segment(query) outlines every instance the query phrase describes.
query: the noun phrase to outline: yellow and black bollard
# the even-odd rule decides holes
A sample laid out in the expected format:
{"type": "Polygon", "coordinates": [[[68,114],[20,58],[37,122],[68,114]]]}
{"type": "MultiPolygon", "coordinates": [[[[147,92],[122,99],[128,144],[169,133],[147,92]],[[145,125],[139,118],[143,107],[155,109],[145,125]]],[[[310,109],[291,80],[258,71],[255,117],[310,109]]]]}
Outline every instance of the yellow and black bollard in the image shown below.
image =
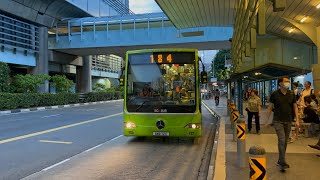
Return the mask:
{"type": "Polygon", "coordinates": [[[230,108],[229,106],[230,110],[230,117],[229,115],[230,119],[231,129],[235,128],[234,127],[233,114],[233,112],[236,108],[235,104],[232,102],[230,104],[230,108]]]}
{"type": "Polygon", "coordinates": [[[236,126],[237,130],[237,147],[238,163],[239,167],[245,167],[247,165],[246,150],[246,145],[245,141],[246,137],[246,128],[245,121],[243,119],[239,119],[237,122],[236,126]]]}
{"type": "Polygon", "coordinates": [[[260,146],[254,146],[249,148],[249,158],[250,176],[250,180],[264,180],[268,179],[266,177],[266,153],[264,148],[260,146]]]}
{"type": "Polygon", "coordinates": [[[227,116],[230,116],[231,112],[230,107],[231,100],[229,98],[227,101],[227,116]]]}
{"type": "Polygon", "coordinates": [[[234,142],[237,141],[237,128],[235,127],[236,125],[236,123],[239,118],[239,111],[236,109],[235,108],[232,112],[233,126],[233,140],[234,142]]]}

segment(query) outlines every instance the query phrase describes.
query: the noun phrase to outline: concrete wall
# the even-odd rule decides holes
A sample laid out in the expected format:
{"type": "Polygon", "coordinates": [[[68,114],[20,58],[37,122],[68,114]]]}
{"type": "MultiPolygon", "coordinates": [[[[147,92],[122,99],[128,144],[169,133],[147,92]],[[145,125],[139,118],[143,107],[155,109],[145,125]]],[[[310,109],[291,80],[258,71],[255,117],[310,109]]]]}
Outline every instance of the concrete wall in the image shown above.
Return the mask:
{"type": "Polygon", "coordinates": [[[317,61],[315,54],[314,46],[290,40],[284,39],[277,37],[270,37],[266,38],[257,38],[257,49],[250,54],[255,54],[255,56],[245,58],[245,61],[243,62],[241,72],[245,72],[254,68],[259,67],[266,64],[271,63],[283,65],[297,68],[304,69],[307,71],[311,71],[312,65],[316,63],[317,61]]]}
{"type": "Polygon", "coordinates": [[[36,66],[36,58],[33,53],[28,53],[30,52],[25,53],[24,51],[18,50],[17,50],[15,54],[12,48],[10,48],[4,47],[3,50],[0,51],[0,61],[2,62],[14,64],[30,66],[36,66]]]}

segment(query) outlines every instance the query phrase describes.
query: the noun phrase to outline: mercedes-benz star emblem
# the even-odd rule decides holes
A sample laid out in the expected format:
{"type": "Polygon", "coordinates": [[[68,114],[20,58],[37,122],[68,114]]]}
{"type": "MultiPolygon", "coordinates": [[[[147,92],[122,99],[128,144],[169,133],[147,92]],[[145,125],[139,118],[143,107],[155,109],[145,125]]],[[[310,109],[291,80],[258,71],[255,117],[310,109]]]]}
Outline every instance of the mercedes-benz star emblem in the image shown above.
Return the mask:
{"type": "Polygon", "coordinates": [[[162,129],[165,127],[165,123],[161,120],[158,120],[156,123],[157,128],[161,130],[162,129]]]}

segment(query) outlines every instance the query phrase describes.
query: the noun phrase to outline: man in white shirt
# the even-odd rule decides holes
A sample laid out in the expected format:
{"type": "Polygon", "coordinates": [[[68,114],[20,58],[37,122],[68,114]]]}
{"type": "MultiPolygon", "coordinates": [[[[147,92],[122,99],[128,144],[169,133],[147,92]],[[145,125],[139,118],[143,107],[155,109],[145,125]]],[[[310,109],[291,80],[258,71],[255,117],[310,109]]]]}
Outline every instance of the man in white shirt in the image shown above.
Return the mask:
{"type": "Polygon", "coordinates": [[[305,88],[301,93],[299,101],[300,108],[301,106],[302,108],[306,107],[304,100],[304,97],[308,96],[312,94],[314,94],[314,90],[312,89],[311,88],[311,82],[307,81],[306,81],[304,85],[305,87],[305,88]]]}

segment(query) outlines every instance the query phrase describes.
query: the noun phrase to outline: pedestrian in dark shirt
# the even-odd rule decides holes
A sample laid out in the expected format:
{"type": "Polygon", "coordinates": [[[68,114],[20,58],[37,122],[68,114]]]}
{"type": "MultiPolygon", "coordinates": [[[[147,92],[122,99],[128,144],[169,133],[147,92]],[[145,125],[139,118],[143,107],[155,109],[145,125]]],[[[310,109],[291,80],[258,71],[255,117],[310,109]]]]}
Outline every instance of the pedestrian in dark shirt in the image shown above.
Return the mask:
{"type": "Polygon", "coordinates": [[[316,113],[315,109],[314,109],[311,104],[312,100],[313,99],[309,96],[305,96],[307,97],[304,97],[304,101],[306,106],[303,111],[304,116],[303,121],[306,123],[311,123],[308,129],[305,129],[305,131],[309,131],[309,132],[311,136],[315,136],[316,134],[316,130],[319,123],[319,118],[317,114],[316,113]]]}
{"type": "Polygon", "coordinates": [[[304,96],[304,99],[306,106],[303,111],[303,113],[305,116],[303,119],[304,122],[307,123],[312,123],[319,124],[319,118],[314,109],[311,105],[312,99],[310,96],[306,96],[305,98],[304,96]]]}
{"type": "Polygon", "coordinates": [[[296,121],[296,127],[299,127],[299,123],[298,110],[296,102],[296,98],[293,91],[288,90],[290,86],[290,81],[288,77],[283,77],[278,79],[278,84],[280,88],[272,93],[270,97],[270,101],[268,109],[267,116],[266,126],[268,126],[270,117],[272,110],[274,111],[273,123],[272,123],[276,131],[278,139],[278,143],[279,159],[276,165],[281,169],[279,170],[284,170],[290,167],[287,163],[285,159],[285,155],[287,147],[288,140],[291,129],[291,124],[295,115],[296,121]]]}

